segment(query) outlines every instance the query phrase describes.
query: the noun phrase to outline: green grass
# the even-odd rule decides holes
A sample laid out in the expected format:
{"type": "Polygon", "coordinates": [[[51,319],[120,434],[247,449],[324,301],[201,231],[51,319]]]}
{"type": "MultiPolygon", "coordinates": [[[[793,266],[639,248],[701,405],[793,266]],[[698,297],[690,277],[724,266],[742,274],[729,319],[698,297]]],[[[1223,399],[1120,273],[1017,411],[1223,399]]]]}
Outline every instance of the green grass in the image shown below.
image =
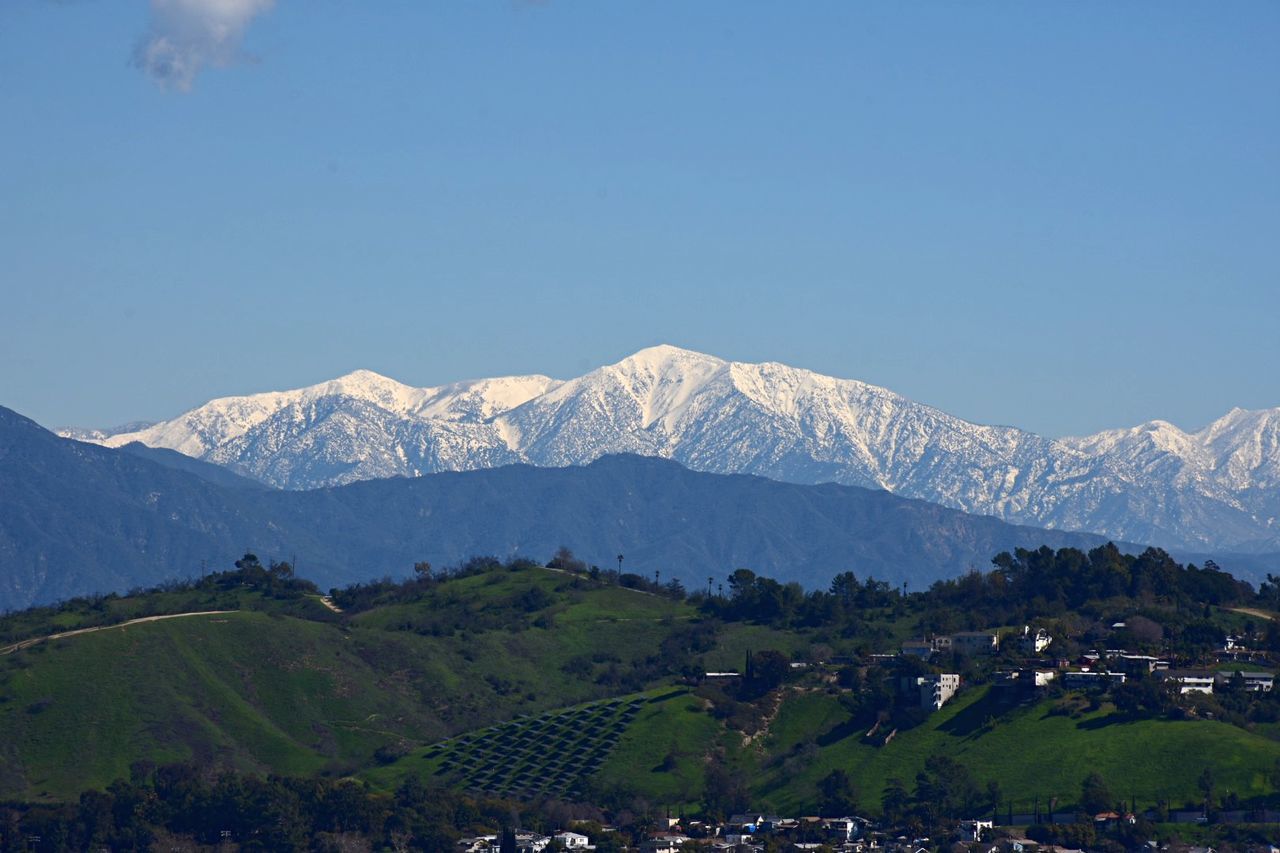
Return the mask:
{"type": "MultiPolygon", "coordinates": [[[[851,774],[867,812],[875,812],[886,780],[899,777],[910,787],[930,755],[948,754],[1022,804],[1033,798],[1073,801],[1086,774],[1097,769],[1118,795],[1146,804],[1194,799],[1201,770],[1211,767],[1219,793],[1235,792],[1245,802],[1275,797],[1270,775],[1280,758],[1280,743],[1264,725],[1251,732],[1215,721],[1124,720],[1107,708],[1074,716],[1050,714],[1053,702],[1002,708],[985,689],[966,690],[940,711],[881,748],[864,742],[834,693],[811,677],[789,690],[764,734],[749,741],[725,728],[692,692],[656,678],[626,680],[633,671],[657,672],[665,641],[694,627],[699,614],[684,604],[544,570],[493,571],[437,585],[419,601],[336,617],[311,598],[281,604],[240,588],[211,595],[172,592],[104,602],[111,618],[240,605],[244,611],[120,627],[42,644],[0,658],[0,797],[59,800],[127,776],[132,761],[195,761],[204,766],[291,774],[360,773],[379,786],[392,787],[409,774],[463,787],[526,794],[643,797],[650,802],[693,807],[701,800],[709,756],[718,755],[750,786],[755,806],[787,812],[813,811],[820,779],[838,767],[851,774]],[[588,727],[579,716],[618,695],[643,702],[632,715],[613,705],[588,727]],[[409,754],[383,767],[374,754],[389,747],[409,754]],[[508,736],[519,728],[538,727],[540,735],[517,744],[508,736]],[[562,759],[585,750],[599,758],[588,767],[562,759]],[[528,613],[520,604],[534,589],[541,604],[528,613]],[[439,773],[449,752],[458,771],[439,773]],[[470,771],[468,755],[483,761],[470,771]]],[[[697,662],[703,669],[740,669],[746,652],[771,648],[802,656],[815,642],[849,651],[819,630],[786,631],[750,624],[730,624],[697,662]]],[[[4,623],[10,633],[49,622],[46,616],[15,614],[4,623]]],[[[58,613],[59,628],[72,629],[103,614],[58,613]]],[[[911,633],[907,620],[884,624],[883,637],[911,633]]]]}
{"type": "MultiPolygon", "coordinates": [[[[1196,782],[1205,766],[1211,768],[1221,793],[1233,791],[1246,801],[1275,793],[1268,776],[1280,758],[1280,744],[1225,723],[1210,721],[1128,720],[1104,708],[1077,718],[1050,714],[1051,700],[1007,710],[996,704],[986,689],[966,691],[916,729],[901,732],[884,748],[867,744],[856,730],[820,747],[799,765],[767,767],[760,761],[756,790],[762,802],[780,809],[795,809],[815,801],[817,781],[838,767],[849,773],[873,812],[887,780],[897,777],[910,786],[930,755],[947,754],[969,767],[982,784],[996,780],[1008,797],[1027,802],[1057,797],[1061,803],[1074,803],[1085,775],[1097,770],[1117,794],[1151,806],[1163,799],[1179,802],[1196,797],[1196,782]],[[992,728],[983,724],[989,719],[996,720],[992,728]]],[[[804,699],[810,706],[802,714],[822,726],[837,718],[834,697],[804,699]]]]}
{"type": "Polygon", "coordinates": [[[36,608],[0,616],[0,648],[22,639],[76,629],[116,624],[140,617],[208,610],[253,610],[263,612],[276,612],[320,621],[337,619],[319,601],[318,595],[276,600],[248,587],[233,587],[228,589],[201,588],[177,591],[158,590],[139,595],[113,596],[67,604],[66,609],[36,608]]]}
{"type": "Polygon", "coordinates": [[[1052,700],[1008,709],[997,705],[984,688],[964,692],[917,728],[900,732],[887,746],[877,747],[863,741],[864,727],[852,727],[836,696],[820,690],[795,691],[783,702],[765,737],[744,745],[741,734],[726,732],[689,692],[655,704],[633,722],[594,781],[599,789],[624,787],[654,802],[697,805],[707,754],[724,750],[738,775],[749,782],[755,806],[785,813],[808,813],[817,809],[817,782],[837,767],[849,773],[862,796],[862,812],[878,812],[880,795],[889,778],[901,778],[909,789],[931,755],[949,755],[969,767],[982,786],[994,779],[1019,808],[1056,797],[1064,807],[1076,800],[1082,780],[1092,771],[1100,772],[1117,795],[1136,799],[1141,808],[1164,800],[1177,804],[1197,798],[1197,781],[1204,767],[1212,769],[1219,794],[1234,792],[1245,801],[1275,798],[1269,775],[1280,758],[1280,743],[1218,721],[1128,720],[1105,708],[1076,718],[1051,714],[1052,700]]]}
{"type": "MultiPolygon", "coordinates": [[[[0,796],[59,799],[128,775],[131,762],[192,760],[211,766],[301,774],[323,771],[342,773],[373,765],[378,747],[412,748],[462,731],[619,693],[609,678],[652,656],[670,632],[695,615],[686,605],[618,588],[575,588],[574,579],[549,571],[484,574],[441,586],[448,599],[387,607],[338,621],[316,601],[301,602],[317,620],[253,611],[123,626],[41,644],[0,658],[0,796]],[[543,587],[554,599],[544,611],[548,628],[522,624],[435,636],[403,628],[459,601],[481,614],[533,587],[543,587]]],[[[131,614],[179,604],[160,592],[157,602],[128,600],[131,614]]],[[[242,604],[257,605],[251,593],[236,591],[242,604]]],[[[209,603],[200,596],[187,604],[205,610],[209,603]]]]}
{"type": "Polygon", "coordinates": [[[702,710],[700,700],[687,690],[658,691],[628,728],[609,757],[592,780],[595,789],[604,792],[623,791],[644,797],[653,802],[676,806],[697,805],[705,782],[705,757],[713,747],[731,742],[732,738],[711,716],[702,710]]]}

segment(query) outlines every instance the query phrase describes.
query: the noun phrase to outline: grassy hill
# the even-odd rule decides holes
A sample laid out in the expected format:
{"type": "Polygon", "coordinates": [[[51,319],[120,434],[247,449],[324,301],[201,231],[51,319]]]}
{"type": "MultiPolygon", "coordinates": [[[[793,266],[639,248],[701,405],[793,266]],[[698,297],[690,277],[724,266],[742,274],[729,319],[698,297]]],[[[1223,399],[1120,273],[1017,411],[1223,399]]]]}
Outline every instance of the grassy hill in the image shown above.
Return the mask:
{"type": "MultiPolygon", "coordinates": [[[[162,593],[150,604],[124,598],[117,608],[127,614],[169,609],[178,603],[242,605],[239,612],[121,626],[43,643],[0,657],[0,796],[65,797],[128,775],[131,762],[193,760],[204,764],[289,773],[345,772],[376,763],[375,752],[390,753],[514,716],[610,695],[611,673],[644,669],[642,660],[693,613],[685,604],[621,588],[588,588],[582,579],[541,569],[498,571],[447,583],[415,605],[392,605],[338,619],[314,600],[278,602],[238,590],[232,598],[162,593]],[[511,603],[529,598],[546,604],[529,613],[511,603]],[[448,630],[436,620],[449,616],[448,630]]],[[[59,628],[79,627],[82,618],[54,618],[59,628]]]]}
{"type": "Polygon", "coordinates": [[[1082,780],[1091,772],[1100,772],[1118,796],[1146,805],[1195,799],[1197,778],[1206,766],[1211,769],[1221,792],[1233,791],[1247,802],[1273,793],[1271,778],[1280,756],[1280,743],[1221,722],[1202,720],[1130,720],[1107,707],[1075,717],[1054,713],[1054,699],[1008,709],[994,699],[988,687],[963,693],[917,728],[900,732],[886,747],[872,746],[858,732],[841,732],[842,715],[834,697],[818,694],[800,695],[785,704],[765,749],[745,752],[741,765],[757,779],[754,789],[765,804],[787,811],[815,801],[818,780],[837,767],[847,771],[874,811],[886,782],[895,777],[910,786],[930,755],[945,753],[969,767],[982,784],[995,780],[1019,810],[1030,811],[1035,798],[1043,805],[1055,797],[1063,805],[1076,803],[1082,780]],[[786,756],[804,754],[806,760],[787,763],[786,756]],[[818,743],[817,750],[804,750],[807,743],[818,743]]]}
{"type": "Polygon", "coordinates": [[[963,690],[948,706],[878,747],[863,737],[867,727],[853,725],[829,672],[814,670],[756,701],[752,736],[683,675],[740,667],[747,650],[776,649],[799,658],[816,646],[847,655],[874,636],[884,647],[919,628],[908,614],[865,612],[865,636],[835,637],[820,626],[785,630],[746,622],[710,623],[690,603],[530,565],[492,568],[414,589],[366,590],[362,605],[336,615],[307,593],[272,594],[250,587],[174,590],[56,612],[0,618],[0,635],[10,639],[37,626],[65,629],[158,612],[223,609],[233,612],[116,626],[0,655],[0,797],[61,800],[130,775],[133,762],[192,761],[204,766],[299,775],[357,775],[389,791],[411,776],[439,785],[513,795],[698,806],[714,764],[745,782],[754,805],[788,812],[817,810],[819,781],[837,767],[851,776],[864,811],[875,812],[886,781],[899,777],[910,787],[930,755],[949,755],[967,766],[982,785],[995,780],[1020,809],[1034,800],[1073,803],[1085,774],[1101,771],[1117,795],[1146,804],[1195,800],[1199,773],[1210,767],[1218,789],[1250,802],[1274,801],[1280,744],[1273,726],[1240,727],[1212,720],[1130,719],[1105,703],[1093,709],[1074,695],[1006,705],[987,687],[963,690]]]}

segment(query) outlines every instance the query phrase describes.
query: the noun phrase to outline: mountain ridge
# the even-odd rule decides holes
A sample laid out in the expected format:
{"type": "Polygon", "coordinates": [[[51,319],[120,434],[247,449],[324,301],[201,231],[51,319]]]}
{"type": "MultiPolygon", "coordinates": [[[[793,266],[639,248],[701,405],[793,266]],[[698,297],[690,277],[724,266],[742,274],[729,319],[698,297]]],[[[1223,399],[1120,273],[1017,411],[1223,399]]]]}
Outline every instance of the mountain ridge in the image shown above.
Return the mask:
{"type": "MultiPolygon", "coordinates": [[[[634,455],[607,455],[586,466],[554,468],[518,464],[413,478],[396,477],[305,491],[266,489],[236,478],[229,484],[211,481],[201,463],[175,470],[170,455],[118,450],[57,437],[15,412],[0,410],[0,609],[190,577],[204,566],[227,566],[247,550],[296,563],[301,574],[327,587],[405,573],[419,560],[447,566],[479,554],[544,558],[566,544],[588,561],[607,566],[622,552],[629,570],[680,579],[692,587],[743,566],[810,587],[825,587],[835,573],[846,570],[916,587],[987,564],[996,552],[1021,547],[1097,547],[1105,537],[1020,526],[874,490],[831,483],[815,485],[784,483],[756,475],[699,473],[672,460],[634,455]]],[[[1253,569],[1219,554],[1215,559],[1243,576],[1253,569]]]]}
{"type": "Polygon", "coordinates": [[[976,424],[862,380],[834,378],[776,362],[735,362],[662,344],[565,381],[539,376],[502,377],[417,389],[365,370],[295,391],[222,398],[145,429],[93,438],[111,447],[132,441],[174,449],[284,488],[305,489],[376,478],[491,467],[520,462],[543,466],[579,465],[613,452],[672,458],[691,468],[717,473],[752,473],[792,483],[834,482],[875,488],[1017,523],[1072,530],[1184,549],[1277,550],[1280,543],[1280,409],[1233,411],[1193,434],[1162,421],[1075,438],[1052,439],[1014,427],[976,424]]]}

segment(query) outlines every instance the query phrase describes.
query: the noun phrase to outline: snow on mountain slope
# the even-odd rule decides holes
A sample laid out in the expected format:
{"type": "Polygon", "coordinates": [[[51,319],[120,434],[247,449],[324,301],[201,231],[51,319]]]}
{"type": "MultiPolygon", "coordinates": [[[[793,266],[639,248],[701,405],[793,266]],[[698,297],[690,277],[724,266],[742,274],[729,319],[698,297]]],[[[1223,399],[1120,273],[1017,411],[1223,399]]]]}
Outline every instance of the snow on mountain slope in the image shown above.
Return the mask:
{"type": "Polygon", "coordinates": [[[1188,548],[1275,548],[1280,507],[1280,410],[1234,411],[1194,435],[1161,421],[1086,437],[1054,440],[1011,427],[975,425],[876,386],[773,363],[736,363],[670,346],[656,346],[566,382],[535,376],[488,379],[419,390],[365,370],[303,389],[215,400],[165,423],[96,439],[115,447],[135,440],[216,462],[285,488],[309,488],[371,478],[490,467],[520,461],[546,466],[582,465],[606,454],[625,452],[668,457],[701,471],[753,473],[791,482],[835,482],[868,486],[1013,521],[1188,548]]]}

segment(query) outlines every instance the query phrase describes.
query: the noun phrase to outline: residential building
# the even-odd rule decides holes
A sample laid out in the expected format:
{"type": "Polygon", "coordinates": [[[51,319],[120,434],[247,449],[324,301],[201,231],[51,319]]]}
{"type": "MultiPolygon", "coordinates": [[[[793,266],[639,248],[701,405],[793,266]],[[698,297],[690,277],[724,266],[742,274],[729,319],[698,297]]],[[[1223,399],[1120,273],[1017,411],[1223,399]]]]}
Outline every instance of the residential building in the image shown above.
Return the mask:
{"type": "Polygon", "coordinates": [[[901,649],[901,653],[905,656],[912,656],[927,660],[931,657],[935,650],[933,642],[926,640],[910,640],[903,643],[901,649]]]}
{"type": "Polygon", "coordinates": [[[1164,680],[1172,682],[1179,686],[1179,693],[1183,695],[1195,692],[1210,694],[1214,692],[1215,673],[1207,670],[1181,669],[1163,671],[1159,676],[1164,680]]]}
{"type": "Polygon", "coordinates": [[[1237,671],[1233,672],[1217,672],[1216,681],[1219,686],[1227,686],[1237,673],[1242,677],[1245,689],[1251,692],[1269,692],[1273,689],[1274,681],[1274,676],[1271,672],[1255,671],[1237,671]]]}
{"type": "Polygon", "coordinates": [[[1028,626],[1024,626],[1021,642],[1022,650],[1029,655],[1038,655],[1048,648],[1052,642],[1052,638],[1045,629],[1039,628],[1032,632],[1028,626]]]}
{"type": "Polygon", "coordinates": [[[1103,689],[1109,686],[1125,683],[1126,677],[1125,673],[1102,670],[1100,671],[1071,671],[1062,673],[1062,682],[1064,686],[1074,688],[1092,688],[1103,689]]]}
{"type": "Polygon", "coordinates": [[[997,633],[988,631],[970,631],[956,633],[951,636],[951,647],[957,653],[965,655],[982,654],[993,654],[999,651],[999,637],[997,633]]]}
{"type": "Polygon", "coordinates": [[[994,827],[994,822],[989,820],[965,820],[960,822],[959,827],[962,840],[966,842],[979,842],[983,840],[985,834],[993,833],[994,827]]]}
{"type": "Polygon", "coordinates": [[[941,709],[946,702],[953,696],[960,686],[960,676],[956,674],[939,674],[919,677],[915,679],[919,692],[921,706],[935,711],[941,709]]]}
{"type": "Polygon", "coordinates": [[[567,850],[587,850],[592,849],[589,842],[589,837],[582,834],[569,831],[562,831],[553,836],[556,842],[567,850]]]}

